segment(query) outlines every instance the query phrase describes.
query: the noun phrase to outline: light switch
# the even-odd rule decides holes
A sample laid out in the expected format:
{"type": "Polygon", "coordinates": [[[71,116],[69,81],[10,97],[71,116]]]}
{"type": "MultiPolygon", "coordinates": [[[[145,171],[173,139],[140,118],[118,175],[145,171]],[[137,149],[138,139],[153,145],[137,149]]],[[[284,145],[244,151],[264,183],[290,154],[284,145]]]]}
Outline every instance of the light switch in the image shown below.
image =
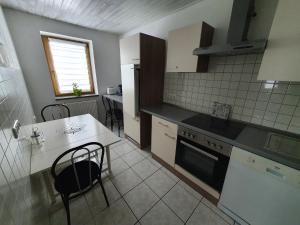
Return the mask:
{"type": "Polygon", "coordinates": [[[13,135],[15,139],[17,139],[19,134],[19,132],[21,125],[19,121],[17,120],[15,120],[12,128],[13,135]]]}

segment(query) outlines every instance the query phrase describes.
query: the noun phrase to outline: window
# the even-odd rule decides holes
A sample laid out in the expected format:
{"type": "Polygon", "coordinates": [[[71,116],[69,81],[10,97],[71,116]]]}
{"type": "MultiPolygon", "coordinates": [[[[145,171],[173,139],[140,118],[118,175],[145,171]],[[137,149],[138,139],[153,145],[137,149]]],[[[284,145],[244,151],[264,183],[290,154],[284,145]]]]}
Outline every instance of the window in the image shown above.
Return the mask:
{"type": "Polygon", "coordinates": [[[90,49],[90,44],[88,40],[87,41],[75,40],[67,38],[56,37],[54,36],[42,35],[42,39],[46,57],[51,78],[55,94],[55,96],[66,96],[73,95],[73,84],[76,83],[78,87],[82,92],[82,94],[95,94],[95,90],[91,60],[90,49]]]}

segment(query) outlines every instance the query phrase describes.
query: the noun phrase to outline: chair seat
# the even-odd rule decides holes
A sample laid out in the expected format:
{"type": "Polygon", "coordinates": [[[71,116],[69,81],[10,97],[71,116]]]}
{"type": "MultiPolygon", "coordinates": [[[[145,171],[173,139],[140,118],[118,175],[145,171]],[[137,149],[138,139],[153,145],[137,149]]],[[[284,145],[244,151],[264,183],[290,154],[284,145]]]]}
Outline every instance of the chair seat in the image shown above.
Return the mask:
{"type": "Polygon", "coordinates": [[[77,162],[76,161],[75,166],[80,186],[80,188],[78,187],[78,183],[77,183],[73,165],[70,165],[63,169],[58,175],[56,180],[55,181],[54,185],[56,189],[59,193],[64,193],[65,195],[69,195],[80,191],[80,189],[83,190],[88,187],[90,186],[90,182],[93,182],[100,177],[100,169],[98,165],[94,162],[92,161],[82,160],[84,161],[77,162]],[[89,169],[89,163],[91,166],[91,181],[89,175],[90,174],[89,169]]]}

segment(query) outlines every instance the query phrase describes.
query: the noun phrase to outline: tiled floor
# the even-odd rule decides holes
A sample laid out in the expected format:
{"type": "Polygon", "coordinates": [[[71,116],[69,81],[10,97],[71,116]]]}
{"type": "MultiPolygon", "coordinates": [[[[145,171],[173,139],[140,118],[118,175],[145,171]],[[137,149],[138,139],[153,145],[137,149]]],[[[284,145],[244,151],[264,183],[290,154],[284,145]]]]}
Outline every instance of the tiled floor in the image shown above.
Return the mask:
{"type": "MultiPolygon", "coordinates": [[[[99,187],[95,188],[84,196],[71,202],[71,211],[72,225],[161,225],[179,225],[183,224],[194,225],[226,225],[235,223],[232,219],[223,213],[206,199],[151,158],[150,153],[140,150],[127,141],[124,140],[111,148],[112,162],[112,177],[104,177],[104,185],[111,205],[107,209],[103,195],[99,187]]],[[[35,221],[39,221],[38,225],[61,225],[66,224],[65,212],[60,200],[54,206],[50,206],[47,202],[44,192],[34,200],[43,202],[43,207],[37,207],[32,219],[35,221]]]]}

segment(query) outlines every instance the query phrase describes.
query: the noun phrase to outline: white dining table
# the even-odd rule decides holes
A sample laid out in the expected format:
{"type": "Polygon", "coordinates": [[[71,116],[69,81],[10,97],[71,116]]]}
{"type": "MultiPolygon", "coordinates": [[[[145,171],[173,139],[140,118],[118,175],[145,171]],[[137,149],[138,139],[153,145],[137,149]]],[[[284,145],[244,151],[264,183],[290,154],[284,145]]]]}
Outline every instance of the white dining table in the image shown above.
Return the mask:
{"type": "Polygon", "coordinates": [[[102,172],[107,171],[111,174],[110,150],[110,146],[122,140],[92,116],[89,114],[83,114],[85,115],[76,116],[55,120],[39,123],[31,125],[40,132],[42,140],[40,144],[32,144],[31,161],[31,167],[30,174],[33,175],[37,173],[42,173],[52,202],[53,204],[56,198],[54,189],[51,183],[50,170],[51,167],[56,158],[67,150],[89,142],[100,142],[104,147],[107,160],[107,168],[104,168],[102,172]]]}

